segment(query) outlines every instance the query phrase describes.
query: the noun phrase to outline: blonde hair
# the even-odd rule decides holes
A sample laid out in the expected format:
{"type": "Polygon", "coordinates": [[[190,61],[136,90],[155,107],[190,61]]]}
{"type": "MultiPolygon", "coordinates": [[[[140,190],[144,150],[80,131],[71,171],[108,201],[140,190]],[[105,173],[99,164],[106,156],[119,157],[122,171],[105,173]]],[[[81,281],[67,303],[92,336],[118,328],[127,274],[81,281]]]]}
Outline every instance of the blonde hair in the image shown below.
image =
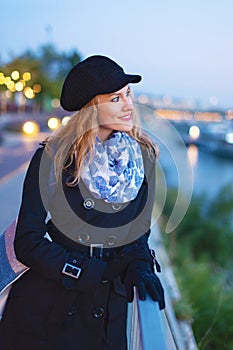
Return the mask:
{"type": "MultiPolygon", "coordinates": [[[[75,165],[74,170],[72,175],[73,179],[66,184],[74,186],[80,181],[80,175],[83,163],[88,153],[90,154],[89,161],[93,155],[93,154],[98,128],[98,112],[97,108],[98,100],[98,96],[94,98],[78,112],[74,113],[68,123],[64,126],[62,126],[49,137],[46,141],[46,149],[50,155],[54,153],[53,150],[55,147],[56,151],[54,157],[54,168],[56,181],[60,178],[62,171],[68,168],[73,162],[75,165]]],[[[139,116],[135,107],[133,110],[133,127],[127,134],[136,140],[141,144],[145,146],[148,152],[149,156],[159,156],[159,149],[155,142],[145,133],[141,130],[139,116]]]]}

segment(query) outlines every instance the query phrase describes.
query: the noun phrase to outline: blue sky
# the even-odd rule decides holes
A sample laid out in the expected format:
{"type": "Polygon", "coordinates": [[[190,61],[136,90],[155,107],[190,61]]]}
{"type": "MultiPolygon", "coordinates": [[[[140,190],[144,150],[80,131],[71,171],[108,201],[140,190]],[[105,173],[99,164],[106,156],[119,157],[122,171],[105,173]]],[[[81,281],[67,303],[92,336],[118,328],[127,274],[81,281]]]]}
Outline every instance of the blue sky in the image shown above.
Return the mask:
{"type": "Polygon", "coordinates": [[[143,77],[143,81],[133,89],[139,92],[146,92],[158,95],[166,95],[174,97],[198,99],[208,103],[210,96],[216,96],[218,100],[218,106],[229,107],[233,108],[233,0],[227,0],[134,0],[99,1],[89,0],[84,1],[76,0],[45,0],[35,1],[23,0],[17,1],[1,0],[0,53],[1,60],[6,60],[10,53],[19,54],[27,48],[35,49],[42,44],[53,42],[60,51],[68,51],[75,47],[81,54],[83,58],[92,54],[104,54],[114,59],[130,73],[140,73],[143,77]]]}

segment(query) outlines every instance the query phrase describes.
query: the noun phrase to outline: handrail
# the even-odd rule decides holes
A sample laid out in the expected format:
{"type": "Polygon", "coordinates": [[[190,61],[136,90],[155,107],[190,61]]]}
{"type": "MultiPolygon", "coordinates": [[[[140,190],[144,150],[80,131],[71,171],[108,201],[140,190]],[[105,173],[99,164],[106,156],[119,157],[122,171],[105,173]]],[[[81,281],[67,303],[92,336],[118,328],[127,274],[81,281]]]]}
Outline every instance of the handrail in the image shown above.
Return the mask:
{"type": "Polygon", "coordinates": [[[154,349],[161,350],[168,350],[164,329],[164,323],[162,313],[159,309],[158,302],[153,301],[148,295],[144,301],[140,300],[136,291],[135,292],[135,297],[133,303],[128,304],[128,325],[127,329],[128,339],[128,350],[150,350],[154,349]]]}

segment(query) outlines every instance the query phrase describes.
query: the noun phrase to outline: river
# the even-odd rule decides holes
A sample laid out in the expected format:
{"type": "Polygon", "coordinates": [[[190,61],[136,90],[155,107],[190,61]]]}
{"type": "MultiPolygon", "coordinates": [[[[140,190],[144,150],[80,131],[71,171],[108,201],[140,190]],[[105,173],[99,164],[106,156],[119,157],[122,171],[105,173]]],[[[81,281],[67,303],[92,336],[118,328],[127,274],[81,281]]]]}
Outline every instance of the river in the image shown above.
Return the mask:
{"type": "Polygon", "coordinates": [[[197,162],[193,165],[194,185],[194,193],[206,193],[210,197],[215,195],[225,186],[233,183],[233,159],[229,159],[225,158],[206,152],[202,149],[197,149],[197,162]]]}
{"type": "Polygon", "coordinates": [[[160,148],[160,157],[158,162],[164,173],[168,187],[178,187],[178,185],[186,191],[192,191],[193,195],[197,195],[205,193],[208,198],[213,198],[223,187],[233,182],[233,159],[218,156],[194,145],[186,146],[180,134],[170,121],[156,118],[155,117],[152,111],[144,107],[141,112],[143,128],[154,136],[160,148]]]}

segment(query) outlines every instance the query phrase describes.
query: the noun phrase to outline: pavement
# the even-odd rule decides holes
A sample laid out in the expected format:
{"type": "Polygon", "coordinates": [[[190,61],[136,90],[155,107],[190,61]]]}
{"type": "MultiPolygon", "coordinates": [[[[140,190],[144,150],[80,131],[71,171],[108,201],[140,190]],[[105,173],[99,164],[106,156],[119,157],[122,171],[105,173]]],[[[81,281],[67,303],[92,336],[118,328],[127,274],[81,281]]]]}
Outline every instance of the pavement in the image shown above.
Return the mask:
{"type": "Polygon", "coordinates": [[[18,169],[7,176],[4,177],[0,182],[0,208],[1,206],[0,215],[0,232],[3,232],[6,228],[15,218],[18,214],[20,206],[21,200],[23,183],[25,175],[29,162],[26,162],[18,169]]]}
{"type": "Polygon", "coordinates": [[[0,233],[4,231],[9,224],[13,221],[18,214],[21,201],[23,184],[24,178],[31,158],[39,144],[49,134],[45,133],[40,133],[32,138],[26,136],[21,134],[13,133],[8,133],[4,132],[4,141],[1,145],[0,150],[0,222],[0,233]]]}

